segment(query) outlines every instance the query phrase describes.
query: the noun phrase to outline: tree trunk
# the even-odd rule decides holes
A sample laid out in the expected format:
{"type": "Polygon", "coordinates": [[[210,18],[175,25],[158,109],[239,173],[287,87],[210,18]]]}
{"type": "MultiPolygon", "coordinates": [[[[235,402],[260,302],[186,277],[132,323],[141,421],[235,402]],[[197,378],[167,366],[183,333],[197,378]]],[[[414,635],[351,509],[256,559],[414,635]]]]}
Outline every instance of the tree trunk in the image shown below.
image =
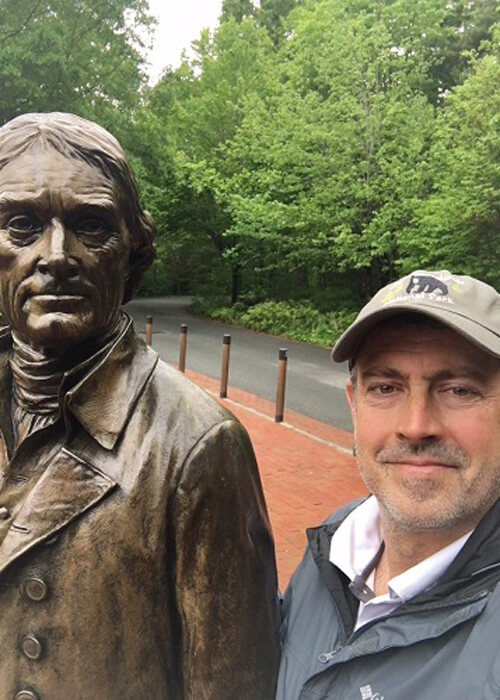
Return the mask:
{"type": "Polygon", "coordinates": [[[231,304],[237,303],[241,289],[241,269],[240,265],[235,265],[232,269],[232,276],[231,299],[231,304]]]}

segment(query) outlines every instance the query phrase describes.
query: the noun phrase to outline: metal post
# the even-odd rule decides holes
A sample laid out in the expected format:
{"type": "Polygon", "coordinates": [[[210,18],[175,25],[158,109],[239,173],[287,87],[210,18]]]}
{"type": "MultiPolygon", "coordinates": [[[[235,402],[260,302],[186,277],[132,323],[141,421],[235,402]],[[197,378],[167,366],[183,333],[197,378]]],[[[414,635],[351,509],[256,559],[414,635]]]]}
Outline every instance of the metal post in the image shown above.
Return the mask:
{"type": "Polygon", "coordinates": [[[151,346],[152,344],[152,336],[153,320],[153,316],[147,316],[146,319],[146,329],[145,327],[146,335],[146,341],[147,345],[151,346]]]}
{"type": "Polygon", "coordinates": [[[181,324],[180,328],[179,345],[179,357],[178,368],[181,372],[185,372],[186,351],[188,327],[187,324],[181,324]]]}
{"type": "Polygon", "coordinates": [[[229,369],[231,335],[227,334],[224,334],[222,343],[222,359],[221,370],[220,391],[219,398],[227,398],[227,392],[229,369]]]}
{"type": "Polygon", "coordinates": [[[287,363],[287,348],[279,348],[278,365],[278,375],[277,384],[276,403],[275,422],[283,422],[285,394],[287,363]]]}

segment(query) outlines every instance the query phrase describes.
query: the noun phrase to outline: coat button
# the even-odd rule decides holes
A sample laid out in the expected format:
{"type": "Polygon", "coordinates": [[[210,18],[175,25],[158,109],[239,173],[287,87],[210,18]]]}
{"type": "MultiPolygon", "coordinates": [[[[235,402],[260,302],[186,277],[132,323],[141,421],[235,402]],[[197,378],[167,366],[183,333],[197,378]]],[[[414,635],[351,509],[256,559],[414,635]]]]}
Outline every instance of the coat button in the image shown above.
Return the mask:
{"type": "Polygon", "coordinates": [[[36,577],[32,577],[25,580],[24,585],[24,589],[26,596],[30,599],[34,601],[40,601],[44,600],[47,596],[48,592],[48,587],[46,583],[40,578],[36,577]]]}
{"type": "Polygon", "coordinates": [[[14,700],[40,700],[39,696],[37,694],[30,690],[22,690],[14,696],[14,700]]]}
{"type": "Polygon", "coordinates": [[[39,639],[34,636],[27,636],[22,640],[21,647],[23,652],[26,657],[32,660],[37,660],[41,657],[42,651],[42,645],[39,639]]]}
{"type": "Polygon", "coordinates": [[[5,520],[9,518],[10,516],[9,510],[4,506],[0,506],[0,520],[5,520]]]}

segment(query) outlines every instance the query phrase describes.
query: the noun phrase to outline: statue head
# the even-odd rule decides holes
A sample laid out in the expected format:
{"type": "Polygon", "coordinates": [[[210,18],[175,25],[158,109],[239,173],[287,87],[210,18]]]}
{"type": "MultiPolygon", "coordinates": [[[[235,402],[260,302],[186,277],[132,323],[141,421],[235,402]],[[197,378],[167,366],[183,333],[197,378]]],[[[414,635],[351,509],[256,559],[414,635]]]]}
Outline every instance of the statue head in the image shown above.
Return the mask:
{"type": "Polygon", "coordinates": [[[102,335],[114,324],[120,305],[132,298],[138,289],[144,272],[153,260],[154,223],[140,205],[133,174],[119,143],[110,133],[96,124],[72,114],[47,113],[21,115],[0,127],[0,304],[9,324],[31,345],[62,351],[84,340],[102,335]]]}

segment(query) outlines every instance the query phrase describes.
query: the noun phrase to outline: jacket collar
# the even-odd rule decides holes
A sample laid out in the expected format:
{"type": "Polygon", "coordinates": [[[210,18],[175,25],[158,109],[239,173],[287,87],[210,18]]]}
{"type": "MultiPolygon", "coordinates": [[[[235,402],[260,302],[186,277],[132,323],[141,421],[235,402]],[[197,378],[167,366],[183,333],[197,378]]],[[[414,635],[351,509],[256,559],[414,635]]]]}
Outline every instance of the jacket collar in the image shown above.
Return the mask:
{"type": "Polygon", "coordinates": [[[482,570],[500,563],[500,499],[498,499],[480,521],[460,552],[440,580],[444,583],[448,583],[459,577],[476,574],[482,570]]]}
{"type": "MultiPolygon", "coordinates": [[[[91,369],[74,384],[75,376],[81,369],[81,365],[68,373],[63,384],[62,410],[68,434],[72,431],[72,416],[105,449],[112,450],[126,425],[135,407],[136,402],[158,361],[158,355],[135,335],[131,318],[123,312],[126,320],[123,330],[113,343],[103,353],[95,364],[90,357],[91,369]],[[64,384],[68,384],[72,387],[64,394],[64,384]]],[[[0,394],[1,398],[10,396],[11,374],[8,361],[11,351],[11,337],[9,328],[2,328],[0,332],[0,394]]],[[[0,413],[0,428],[7,441],[11,440],[10,402],[5,399],[1,402],[3,409],[0,413]]]]}
{"type": "MultiPolygon", "coordinates": [[[[477,579],[479,586],[483,580],[479,574],[483,573],[497,580],[500,576],[500,501],[499,498],[483,517],[457,556],[444,573],[429,590],[429,592],[417,596],[416,600],[431,599],[438,597],[444,592],[463,586],[464,582],[472,577],[477,579]]],[[[334,513],[320,526],[307,530],[309,544],[313,558],[321,573],[333,566],[329,561],[330,543],[332,535],[349,513],[361,503],[363,499],[359,499],[346,505],[334,513]]]]}
{"type": "Polygon", "coordinates": [[[67,428],[70,427],[69,412],[73,415],[87,432],[105,449],[111,450],[123,431],[135,407],[136,402],[158,361],[158,355],[135,335],[131,318],[123,312],[126,317],[127,322],[121,334],[90,371],[74,386],[64,394],[63,413],[67,428]]]}

